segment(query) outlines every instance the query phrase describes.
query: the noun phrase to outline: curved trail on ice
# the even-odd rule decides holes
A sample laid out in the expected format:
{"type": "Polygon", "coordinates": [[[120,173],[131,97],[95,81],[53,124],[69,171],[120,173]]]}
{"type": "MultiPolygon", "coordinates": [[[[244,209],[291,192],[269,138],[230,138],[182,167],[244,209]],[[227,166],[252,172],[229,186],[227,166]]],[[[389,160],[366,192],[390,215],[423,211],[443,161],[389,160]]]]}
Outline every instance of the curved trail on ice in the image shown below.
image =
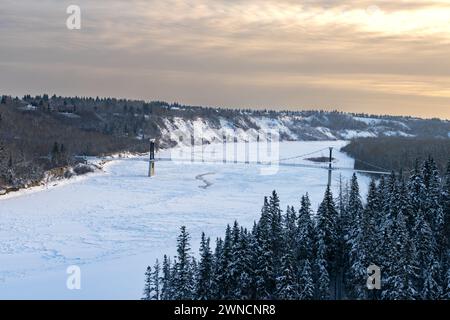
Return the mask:
{"type": "Polygon", "coordinates": [[[202,174],[196,176],[195,179],[198,180],[202,181],[205,184],[200,186],[199,187],[199,188],[206,189],[213,185],[214,184],[206,179],[205,180],[205,176],[212,175],[216,173],[214,172],[210,172],[202,174]]]}

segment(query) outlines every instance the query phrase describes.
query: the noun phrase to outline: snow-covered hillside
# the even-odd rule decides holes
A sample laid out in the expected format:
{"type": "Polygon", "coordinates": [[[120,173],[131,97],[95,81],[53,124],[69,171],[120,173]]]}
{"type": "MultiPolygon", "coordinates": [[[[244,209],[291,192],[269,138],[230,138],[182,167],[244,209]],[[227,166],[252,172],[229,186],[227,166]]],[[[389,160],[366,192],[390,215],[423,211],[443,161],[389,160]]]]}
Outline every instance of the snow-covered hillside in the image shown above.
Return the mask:
{"type": "MultiPolygon", "coordinates": [[[[137,299],[141,298],[145,268],[165,253],[174,255],[175,243],[180,225],[186,225],[191,234],[195,251],[202,230],[213,239],[222,234],[226,224],[238,220],[242,226],[250,227],[259,215],[264,195],[268,195],[275,188],[279,193],[282,206],[293,205],[298,207],[301,195],[308,191],[315,209],[323,194],[327,181],[327,170],[313,168],[281,167],[272,175],[261,175],[260,166],[254,164],[167,162],[158,162],[156,168],[157,175],[151,179],[147,177],[147,165],[143,158],[112,161],[107,167],[105,174],[95,174],[78,181],[39,192],[25,192],[17,197],[0,200],[0,298],[113,299],[137,299]],[[77,264],[81,269],[81,290],[68,290],[66,286],[66,267],[77,264]]],[[[342,141],[281,142],[280,156],[287,157],[307,153],[332,146],[338,149],[346,143],[342,141]]],[[[353,160],[344,154],[336,151],[336,167],[353,167],[353,160]]],[[[339,173],[347,180],[352,171],[335,171],[333,179],[333,190],[337,191],[339,173]]],[[[360,176],[361,188],[365,194],[368,177],[360,176]]],[[[328,151],[324,151],[316,156],[326,156],[328,151]]]]}
{"type": "Polygon", "coordinates": [[[396,136],[413,137],[418,133],[406,123],[398,120],[391,120],[375,118],[354,117],[350,115],[339,115],[345,119],[345,123],[336,124],[334,119],[329,119],[327,115],[314,115],[305,117],[280,113],[266,116],[260,116],[244,114],[231,120],[223,117],[198,117],[194,119],[187,119],[179,116],[164,118],[159,126],[160,134],[160,142],[163,147],[172,146],[179,142],[177,135],[182,133],[186,136],[193,134],[195,130],[201,133],[205,142],[210,143],[222,141],[222,135],[237,137],[238,141],[246,141],[249,131],[254,140],[258,134],[262,140],[267,138],[267,133],[273,131],[278,132],[281,141],[314,141],[337,140],[347,140],[359,137],[396,136]]]}

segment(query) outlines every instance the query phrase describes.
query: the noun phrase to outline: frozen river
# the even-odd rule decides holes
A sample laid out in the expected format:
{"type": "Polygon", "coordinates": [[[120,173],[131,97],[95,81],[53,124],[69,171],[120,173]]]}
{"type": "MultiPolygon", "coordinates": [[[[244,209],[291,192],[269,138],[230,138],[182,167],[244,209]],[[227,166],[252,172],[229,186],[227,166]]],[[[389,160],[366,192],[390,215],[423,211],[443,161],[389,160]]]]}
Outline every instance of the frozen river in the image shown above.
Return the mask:
{"type": "MultiPolygon", "coordinates": [[[[269,195],[274,188],[279,194],[282,206],[293,205],[298,208],[301,195],[309,192],[315,209],[326,187],[327,171],[322,169],[290,167],[280,167],[274,175],[260,175],[260,166],[253,164],[189,163],[158,162],[156,168],[157,175],[151,179],[147,177],[147,163],[143,161],[117,160],[107,165],[104,173],[94,174],[83,179],[37,192],[25,192],[19,196],[0,200],[0,298],[49,299],[139,299],[143,289],[145,268],[166,253],[174,255],[176,238],[180,225],[186,225],[192,236],[193,249],[197,249],[200,235],[202,231],[212,238],[223,235],[226,224],[237,220],[242,225],[250,227],[259,215],[264,195],[269,195]],[[66,267],[77,264],[81,269],[81,290],[68,290],[66,286],[66,267]]],[[[331,146],[339,149],[346,142],[335,141],[331,142],[282,142],[280,152],[281,156],[295,155],[331,146]]],[[[335,152],[337,166],[353,167],[353,160],[339,152],[335,152]]],[[[348,179],[352,171],[334,172],[333,187],[337,191],[337,174],[342,173],[343,178],[348,179]]],[[[360,183],[365,193],[368,177],[360,177],[360,183]]],[[[323,156],[329,155],[325,150],[323,156]]]]}

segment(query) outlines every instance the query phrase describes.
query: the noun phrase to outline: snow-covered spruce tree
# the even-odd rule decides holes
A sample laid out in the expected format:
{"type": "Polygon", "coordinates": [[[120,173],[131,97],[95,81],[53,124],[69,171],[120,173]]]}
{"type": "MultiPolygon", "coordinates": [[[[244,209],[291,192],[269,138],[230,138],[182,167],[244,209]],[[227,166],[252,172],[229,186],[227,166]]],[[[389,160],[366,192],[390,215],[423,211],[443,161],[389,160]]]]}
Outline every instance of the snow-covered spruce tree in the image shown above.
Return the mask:
{"type": "Polygon", "coordinates": [[[396,203],[398,196],[398,182],[396,173],[392,172],[387,179],[380,181],[379,190],[379,195],[381,204],[382,218],[381,224],[380,226],[382,239],[380,252],[381,268],[382,283],[381,296],[385,299],[389,299],[388,292],[393,289],[389,287],[393,282],[389,282],[388,279],[392,280],[395,275],[391,273],[391,267],[395,264],[398,259],[399,252],[398,252],[396,244],[397,240],[396,237],[396,228],[395,228],[397,217],[398,207],[396,203]]]}
{"type": "MultiPolygon", "coordinates": [[[[364,226],[366,237],[366,251],[365,249],[367,267],[370,265],[374,264],[378,266],[384,271],[383,250],[382,246],[383,240],[383,230],[380,228],[383,223],[382,201],[380,198],[379,188],[373,178],[369,185],[369,192],[368,190],[366,205],[363,212],[362,222],[361,226],[364,226]]],[[[367,298],[370,299],[375,300],[379,298],[379,292],[373,290],[367,294],[367,298]]]]}
{"type": "Polygon", "coordinates": [[[274,268],[274,262],[272,228],[272,213],[270,210],[270,206],[266,196],[261,212],[261,217],[256,227],[254,237],[255,235],[256,247],[254,248],[255,280],[255,299],[265,300],[270,299],[275,297],[276,289],[275,279],[276,275],[274,268]]]}
{"type": "MultiPolygon", "coordinates": [[[[288,241],[290,250],[294,251],[297,244],[296,242],[297,236],[297,217],[295,209],[292,205],[292,207],[288,206],[286,210],[286,212],[283,218],[283,242],[285,245],[288,241]]],[[[287,246],[283,246],[283,250],[287,250],[287,246]]],[[[293,253],[292,251],[291,254],[293,253]]]]}
{"type": "Polygon", "coordinates": [[[292,250],[286,250],[282,257],[281,262],[281,273],[276,279],[276,283],[277,293],[276,295],[277,299],[286,300],[295,300],[299,299],[299,292],[297,279],[295,270],[294,265],[294,259],[292,254],[292,250]]]}
{"type": "Polygon", "coordinates": [[[354,174],[351,183],[351,187],[348,206],[347,210],[350,220],[348,232],[347,245],[349,249],[349,269],[345,278],[347,286],[347,293],[349,297],[356,299],[367,299],[367,293],[366,283],[367,275],[367,268],[370,262],[368,255],[370,241],[371,221],[367,211],[364,210],[360,196],[356,174],[354,174]]]}
{"type": "Polygon", "coordinates": [[[185,225],[180,228],[180,233],[177,240],[177,256],[175,265],[176,275],[174,279],[174,300],[192,299],[193,292],[192,291],[192,286],[193,282],[191,268],[190,243],[189,245],[190,236],[186,229],[185,225]]]}
{"type": "Polygon", "coordinates": [[[327,278],[330,285],[328,292],[333,294],[330,296],[333,300],[336,296],[337,287],[336,274],[337,266],[340,258],[337,254],[337,248],[336,246],[338,237],[337,232],[337,217],[338,215],[331,191],[329,185],[325,192],[324,198],[319,207],[316,217],[316,231],[318,242],[317,257],[316,266],[317,264],[318,279],[322,279],[319,285],[320,298],[322,298],[324,294],[324,290],[323,286],[327,278]],[[327,271],[327,275],[322,275],[324,266],[327,271]]]}
{"type": "Polygon", "coordinates": [[[350,262],[348,258],[349,254],[348,236],[346,230],[350,230],[350,220],[347,212],[350,194],[350,187],[348,182],[343,183],[342,177],[339,178],[339,193],[337,201],[337,208],[338,214],[336,218],[336,254],[337,258],[336,269],[335,292],[335,299],[342,299],[345,295],[345,277],[348,272],[350,262]]]}
{"type": "Polygon", "coordinates": [[[272,250],[273,258],[273,265],[275,274],[280,274],[280,269],[281,264],[282,250],[284,245],[283,242],[282,219],[282,212],[280,208],[280,201],[278,196],[275,190],[274,190],[269,200],[270,226],[271,230],[270,235],[270,241],[272,250]]]}
{"type": "Polygon", "coordinates": [[[232,288],[233,276],[232,272],[233,272],[230,268],[231,263],[232,259],[232,239],[231,228],[228,224],[227,226],[223,243],[222,254],[222,259],[220,269],[222,272],[219,276],[218,281],[222,281],[223,283],[221,286],[220,299],[225,300],[231,299],[232,288]]]}
{"type": "Polygon", "coordinates": [[[223,259],[223,240],[220,238],[216,238],[216,245],[213,257],[213,275],[211,281],[211,295],[212,299],[220,299],[223,285],[223,269],[222,271],[223,265],[222,261],[223,259]]]}
{"type": "Polygon", "coordinates": [[[399,212],[397,226],[398,233],[396,234],[400,249],[400,257],[399,264],[401,268],[398,273],[402,276],[403,283],[403,287],[405,290],[401,299],[411,300],[420,298],[420,296],[416,285],[418,276],[417,252],[414,242],[409,232],[409,228],[407,225],[407,216],[403,210],[399,212]]]}
{"type": "Polygon", "coordinates": [[[259,221],[257,224],[256,220],[253,225],[252,230],[249,234],[248,241],[248,260],[250,279],[250,300],[257,300],[257,284],[258,278],[257,274],[259,258],[258,254],[259,254],[260,250],[258,236],[257,238],[258,233],[258,229],[259,221]]]}
{"type": "Polygon", "coordinates": [[[398,182],[396,174],[393,171],[387,180],[384,192],[385,199],[384,204],[383,210],[385,215],[384,223],[382,227],[385,229],[392,226],[396,220],[398,209],[397,201],[398,191],[398,182]]]}
{"type": "Polygon", "coordinates": [[[339,181],[339,192],[337,202],[337,209],[342,220],[346,215],[345,213],[348,202],[349,195],[349,191],[350,189],[348,185],[348,182],[343,180],[341,175],[339,181]]]}
{"type": "Polygon", "coordinates": [[[152,280],[153,282],[152,274],[152,270],[150,266],[148,266],[145,273],[145,283],[142,300],[151,300],[152,296],[152,280]]]}
{"type": "Polygon", "coordinates": [[[443,270],[448,272],[444,272],[443,299],[450,299],[450,160],[444,177],[444,182],[442,194],[442,204],[444,215],[444,226],[443,230],[444,248],[443,270]]]}
{"type": "Polygon", "coordinates": [[[351,179],[349,192],[348,195],[348,201],[346,204],[344,213],[340,218],[340,223],[338,227],[341,231],[344,241],[342,249],[343,257],[345,259],[343,263],[345,270],[344,279],[346,295],[350,298],[357,298],[356,291],[355,293],[356,287],[355,268],[359,267],[359,265],[355,266],[356,252],[360,253],[361,248],[358,248],[359,243],[356,242],[359,233],[361,213],[363,209],[359,193],[359,184],[358,186],[356,175],[354,174],[351,179]]]}
{"type": "Polygon", "coordinates": [[[213,256],[210,247],[210,238],[206,238],[205,233],[202,233],[200,247],[200,260],[198,268],[198,278],[196,290],[196,299],[201,300],[208,300],[212,299],[212,290],[211,286],[212,284],[213,260],[213,256]]]}
{"type": "Polygon", "coordinates": [[[309,199],[309,195],[307,194],[301,197],[301,208],[300,206],[297,222],[297,229],[295,243],[296,241],[296,259],[301,266],[307,258],[310,262],[313,261],[314,256],[315,234],[315,230],[314,223],[312,219],[312,214],[311,203],[309,199]]]}
{"type": "Polygon", "coordinates": [[[432,229],[433,218],[430,214],[433,209],[429,206],[433,201],[430,202],[428,190],[429,186],[437,182],[435,176],[433,179],[433,165],[429,158],[422,168],[422,173],[420,172],[418,162],[417,162],[413,173],[410,177],[408,184],[408,192],[411,215],[408,223],[413,225],[413,229],[410,236],[413,240],[416,248],[418,272],[416,287],[421,299],[435,299],[442,295],[442,281],[439,263],[440,249],[437,242],[439,237],[436,237],[432,229]]]}
{"type": "Polygon", "coordinates": [[[161,269],[159,261],[158,262],[158,258],[155,263],[153,268],[153,272],[151,274],[151,300],[160,300],[161,296],[161,286],[160,273],[161,269]]]}
{"type": "Polygon", "coordinates": [[[388,244],[385,249],[390,251],[385,258],[388,257],[386,264],[387,268],[386,273],[386,279],[383,283],[383,290],[382,295],[383,299],[394,300],[410,300],[419,298],[419,294],[416,286],[418,274],[417,257],[417,252],[412,238],[411,238],[407,224],[408,211],[407,202],[406,186],[403,181],[396,189],[396,194],[397,202],[391,201],[392,204],[395,204],[395,219],[388,229],[388,244]]]}
{"type": "Polygon", "coordinates": [[[393,202],[395,201],[397,194],[397,177],[393,171],[388,178],[381,176],[378,186],[378,198],[380,214],[378,225],[378,234],[380,241],[378,245],[377,262],[380,264],[376,264],[381,268],[381,280],[382,284],[381,293],[381,297],[387,299],[386,291],[389,291],[387,279],[390,277],[390,272],[389,267],[393,260],[395,263],[395,259],[396,252],[392,250],[395,246],[395,240],[394,223],[396,216],[393,207],[394,207],[393,202]]]}
{"type": "Polygon", "coordinates": [[[315,291],[312,271],[311,264],[308,258],[304,261],[303,266],[302,266],[298,283],[299,283],[298,287],[299,291],[299,299],[302,300],[312,300],[314,297],[314,291],[315,291]]]}
{"type": "Polygon", "coordinates": [[[192,279],[190,284],[189,289],[191,293],[191,298],[192,300],[196,300],[197,299],[196,294],[197,285],[198,281],[198,265],[197,261],[195,257],[191,257],[191,262],[189,266],[189,278],[192,279]]]}
{"type": "Polygon", "coordinates": [[[231,233],[231,249],[230,260],[228,268],[230,289],[229,299],[240,299],[240,285],[239,281],[242,270],[241,269],[241,258],[240,254],[242,254],[240,247],[241,245],[241,229],[237,221],[235,221],[231,233]]]}
{"type": "Polygon", "coordinates": [[[445,276],[447,270],[443,269],[446,258],[446,242],[444,234],[445,232],[445,216],[441,201],[442,197],[442,184],[440,175],[435,162],[430,156],[423,166],[423,177],[425,188],[425,196],[424,211],[426,219],[429,223],[433,232],[435,249],[435,261],[433,264],[434,267],[429,271],[433,273],[434,279],[439,287],[435,290],[439,290],[441,295],[445,286],[445,276]]]}
{"type": "Polygon", "coordinates": [[[294,208],[288,206],[283,221],[283,241],[284,245],[282,253],[280,273],[276,278],[277,296],[278,299],[287,300],[297,300],[299,297],[297,273],[298,272],[294,261],[294,254],[296,230],[296,216],[294,208]]]}
{"type": "MultiPolygon", "coordinates": [[[[379,208],[380,213],[385,213],[384,212],[384,208],[386,207],[386,203],[385,203],[387,199],[386,188],[386,180],[384,175],[379,179],[377,191],[377,201],[379,206],[378,210],[379,208]]],[[[383,215],[383,214],[381,214],[380,217],[381,219],[383,215]]]]}
{"type": "Polygon", "coordinates": [[[408,220],[408,224],[412,229],[416,225],[417,215],[421,209],[422,213],[423,213],[425,202],[426,202],[425,195],[425,186],[424,182],[420,168],[419,160],[416,160],[415,167],[410,177],[407,185],[408,191],[408,195],[409,199],[408,199],[411,209],[411,215],[408,220]]]}
{"type": "Polygon", "coordinates": [[[365,205],[363,219],[366,230],[367,238],[369,242],[366,253],[368,261],[372,264],[381,265],[381,250],[380,245],[382,241],[382,233],[381,226],[382,222],[381,201],[380,201],[378,188],[374,179],[372,179],[369,185],[369,190],[367,196],[366,207],[365,205]]]}
{"type": "Polygon", "coordinates": [[[175,300],[180,299],[177,295],[176,291],[177,289],[178,272],[177,267],[177,259],[178,258],[174,257],[173,262],[170,269],[170,291],[171,297],[170,295],[170,300],[175,300]]]}
{"type": "Polygon", "coordinates": [[[254,294],[254,275],[252,261],[252,252],[251,246],[254,242],[253,239],[252,234],[245,229],[241,228],[239,244],[236,251],[237,261],[237,268],[239,271],[238,277],[239,275],[238,285],[235,289],[235,295],[238,299],[247,300],[251,299],[254,294]]]}
{"type": "Polygon", "coordinates": [[[298,215],[295,241],[296,245],[293,249],[294,249],[295,260],[298,267],[297,270],[297,277],[299,285],[299,299],[311,299],[314,294],[314,285],[311,290],[310,286],[310,281],[313,286],[313,273],[311,264],[315,261],[316,243],[315,225],[312,219],[312,214],[311,203],[309,199],[309,195],[305,194],[301,199],[301,203],[298,215]]]}
{"type": "Polygon", "coordinates": [[[422,169],[423,175],[423,179],[425,187],[425,194],[424,201],[425,213],[428,221],[429,221],[435,236],[440,239],[436,239],[439,246],[442,241],[441,235],[442,235],[444,223],[444,214],[443,209],[440,202],[442,194],[441,187],[441,180],[440,175],[435,162],[431,157],[424,164],[422,169]]]}
{"type": "Polygon", "coordinates": [[[162,267],[162,281],[161,296],[161,300],[168,300],[172,299],[172,292],[173,292],[171,276],[171,265],[170,258],[167,257],[167,255],[164,255],[162,267]]]}
{"type": "Polygon", "coordinates": [[[450,161],[449,161],[446,172],[444,178],[444,182],[442,194],[442,205],[444,213],[444,237],[446,244],[447,251],[448,250],[450,250],[450,161]]]}
{"type": "Polygon", "coordinates": [[[414,240],[416,247],[418,267],[418,274],[417,287],[421,299],[438,299],[441,294],[440,286],[436,280],[439,275],[435,273],[438,271],[436,264],[438,263],[437,258],[436,246],[431,228],[421,209],[419,209],[418,216],[414,231],[414,240]]]}
{"type": "Polygon", "coordinates": [[[359,190],[359,186],[356,174],[353,174],[351,181],[349,197],[346,211],[348,216],[347,227],[345,231],[348,235],[348,243],[351,244],[353,240],[357,235],[360,221],[363,209],[362,203],[359,190]]]}
{"type": "Polygon", "coordinates": [[[330,289],[330,283],[329,268],[327,260],[327,248],[324,239],[326,238],[322,231],[318,231],[318,236],[317,251],[315,265],[315,299],[320,300],[331,300],[330,289]]]}

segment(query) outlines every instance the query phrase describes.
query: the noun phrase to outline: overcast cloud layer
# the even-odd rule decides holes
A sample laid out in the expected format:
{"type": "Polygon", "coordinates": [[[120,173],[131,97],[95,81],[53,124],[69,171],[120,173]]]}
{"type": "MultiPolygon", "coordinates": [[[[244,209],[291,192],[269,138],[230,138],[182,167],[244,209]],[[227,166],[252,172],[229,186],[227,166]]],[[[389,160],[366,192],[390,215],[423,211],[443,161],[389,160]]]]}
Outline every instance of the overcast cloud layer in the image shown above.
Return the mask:
{"type": "Polygon", "coordinates": [[[0,0],[0,93],[17,95],[44,93],[63,95],[109,96],[176,101],[187,104],[219,106],[292,109],[319,108],[374,113],[409,114],[430,117],[450,118],[450,1],[417,0],[413,1],[255,0],[127,0],[74,0],[70,1],[52,0],[0,0]],[[72,32],[66,28],[66,6],[77,3],[82,9],[82,30],[72,32]]]}

